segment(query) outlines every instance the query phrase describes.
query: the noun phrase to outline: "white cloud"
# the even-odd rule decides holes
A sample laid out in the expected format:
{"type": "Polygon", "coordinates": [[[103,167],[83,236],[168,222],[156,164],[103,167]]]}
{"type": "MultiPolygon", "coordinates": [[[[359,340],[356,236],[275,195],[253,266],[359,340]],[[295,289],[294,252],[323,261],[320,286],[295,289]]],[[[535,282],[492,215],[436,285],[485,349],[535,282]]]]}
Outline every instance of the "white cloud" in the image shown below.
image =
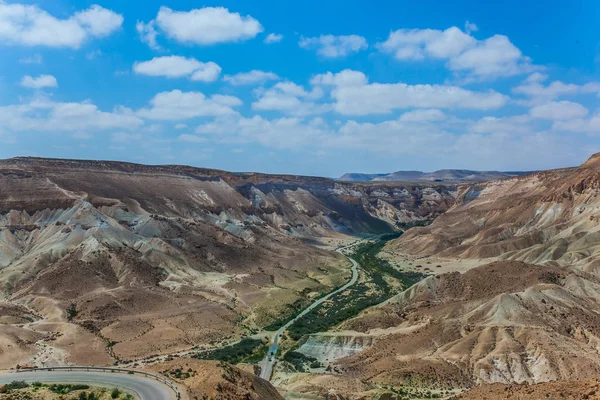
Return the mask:
{"type": "Polygon", "coordinates": [[[58,19],[35,5],[11,4],[0,2],[0,40],[8,44],[16,44],[28,46],[41,46],[79,48],[85,41],[92,37],[105,37],[120,28],[123,22],[123,16],[110,10],[94,5],[87,9],[76,13],[65,19],[58,19]]]}
{"type": "Polygon", "coordinates": [[[534,128],[531,123],[533,119],[528,115],[518,115],[520,116],[502,117],[486,116],[471,124],[469,128],[469,132],[480,134],[525,134],[534,132],[534,128]]]}
{"type": "Polygon", "coordinates": [[[123,22],[124,18],[120,15],[112,11],[96,5],[93,5],[86,10],[79,12],[74,15],[74,19],[90,34],[97,37],[104,37],[109,35],[113,32],[120,28],[123,22]]]}
{"type": "Polygon", "coordinates": [[[202,92],[183,92],[179,90],[175,90],[168,92],[157,93],[150,102],[151,107],[138,110],[137,115],[144,118],[155,120],[178,120],[204,116],[215,116],[233,114],[237,113],[231,107],[241,106],[242,102],[239,98],[233,96],[217,95],[213,95],[207,98],[202,92]]]}
{"type": "Polygon", "coordinates": [[[556,131],[561,131],[582,133],[586,133],[598,135],[600,132],[600,112],[597,112],[588,119],[578,118],[569,120],[555,121],[553,125],[552,129],[556,131]]]}
{"type": "Polygon", "coordinates": [[[39,89],[41,88],[58,87],[57,81],[55,77],[51,75],[47,75],[43,74],[35,78],[29,75],[24,76],[21,81],[21,86],[29,88],[39,89]]]}
{"type": "Polygon", "coordinates": [[[580,86],[573,84],[566,84],[559,81],[555,81],[546,86],[545,86],[537,81],[530,82],[513,88],[514,93],[526,95],[530,97],[540,97],[542,98],[553,99],[561,95],[578,93],[580,90],[580,86]]]}
{"type": "Polygon", "coordinates": [[[176,11],[164,6],[159,9],[156,19],[148,23],[138,22],[138,32],[140,32],[143,40],[152,47],[156,47],[156,26],[168,37],[182,43],[201,45],[209,45],[227,42],[238,42],[254,38],[257,34],[263,31],[262,25],[255,19],[249,15],[243,16],[238,13],[232,12],[223,7],[206,7],[199,9],[193,9],[189,11],[176,11]]]}
{"type": "Polygon", "coordinates": [[[521,51],[511,43],[507,37],[502,35],[495,35],[485,40],[479,41],[469,34],[476,29],[475,25],[466,23],[467,34],[457,27],[452,27],[443,31],[431,29],[401,29],[390,33],[387,40],[376,45],[381,52],[392,54],[399,60],[423,60],[427,57],[448,60],[447,65],[449,69],[457,74],[465,74],[468,79],[491,79],[503,76],[510,76],[530,72],[537,68],[532,65],[530,59],[522,55],[521,51]]]}
{"type": "Polygon", "coordinates": [[[525,78],[524,82],[528,83],[541,82],[542,82],[548,79],[548,75],[539,72],[535,72],[531,74],[526,78],[525,78]]]}
{"type": "Polygon", "coordinates": [[[587,94],[592,93],[600,96],[600,83],[596,82],[590,82],[583,85],[579,85],[571,83],[564,83],[560,81],[554,81],[547,85],[543,85],[543,81],[547,79],[546,75],[534,73],[524,80],[522,84],[512,89],[513,93],[523,95],[530,98],[526,100],[517,100],[520,104],[536,106],[544,104],[559,97],[567,95],[587,94]]]}
{"type": "Polygon", "coordinates": [[[291,82],[279,82],[271,88],[267,90],[261,89],[255,92],[258,96],[258,100],[252,103],[253,110],[266,111],[278,111],[293,115],[302,115],[317,114],[329,111],[331,107],[327,104],[319,104],[314,101],[323,96],[323,92],[320,88],[316,87],[310,92],[306,91],[303,87],[291,82]]]}
{"type": "Polygon", "coordinates": [[[299,46],[306,49],[316,49],[319,55],[330,58],[344,57],[352,53],[355,53],[368,48],[368,43],[364,37],[356,35],[341,36],[327,35],[320,35],[322,36],[309,38],[301,37],[299,41],[299,46]]]}
{"type": "Polygon", "coordinates": [[[326,127],[304,122],[303,118],[293,117],[278,118],[270,120],[259,116],[248,118],[235,116],[231,117],[219,118],[210,123],[201,125],[197,128],[197,133],[215,135],[215,139],[222,143],[238,143],[257,142],[273,148],[294,148],[312,143],[317,143],[329,133],[326,127]]]}
{"type": "Polygon", "coordinates": [[[391,120],[377,123],[349,121],[335,130],[321,120],[294,117],[270,119],[257,116],[250,118],[232,116],[218,118],[211,122],[198,127],[198,133],[211,135],[216,143],[244,143],[255,142],[273,148],[303,150],[308,154],[331,150],[348,154],[363,154],[367,151],[378,156],[394,159],[400,156],[409,163],[425,162],[431,169],[447,167],[496,170],[519,169],[524,170],[570,164],[574,158],[582,157],[587,152],[576,137],[555,134],[551,132],[525,131],[509,132],[506,128],[512,124],[516,125],[528,120],[528,116],[509,117],[505,120],[487,121],[496,124],[499,130],[486,128],[482,133],[467,131],[465,125],[459,125],[453,131],[449,131],[447,120],[430,122],[391,120]],[[531,148],[537,149],[532,153],[531,148]]]}
{"type": "Polygon", "coordinates": [[[188,127],[187,124],[180,123],[175,125],[175,129],[186,129],[188,127]]]}
{"type": "Polygon", "coordinates": [[[73,132],[82,131],[86,132],[115,129],[136,129],[145,123],[128,109],[121,107],[116,108],[111,112],[100,111],[95,105],[88,102],[77,103],[73,102],[66,103],[60,102],[54,102],[42,97],[25,104],[0,107],[0,126],[13,131],[35,131],[54,132],[69,131],[73,132]]]}
{"type": "Polygon", "coordinates": [[[458,27],[451,27],[444,31],[429,29],[401,29],[390,33],[388,39],[384,42],[376,44],[382,52],[393,54],[398,60],[422,60],[427,55],[437,58],[447,58],[458,55],[462,52],[476,43],[476,39],[469,35],[464,33],[458,27]]]}
{"type": "Polygon", "coordinates": [[[456,71],[465,71],[479,78],[486,78],[504,76],[511,76],[533,71],[536,67],[531,64],[529,58],[523,56],[521,52],[517,47],[513,45],[507,37],[502,35],[496,35],[483,41],[479,41],[476,46],[469,49],[457,56],[450,59],[448,64],[451,70],[456,71]]]}
{"type": "Polygon", "coordinates": [[[281,78],[273,72],[268,72],[257,70],[253,70],[248,72],[235,74],[236,75],[226,75],[224,78],[225,81],[235,86],[244,85],[248,85],[257,83],[261,83],[270,80],[278,80],[281,78]]]}
{"type": "Polygon", "coordinates": [[[411,111],[404,113],[400,116],[398,120],[402,122],[422,122],[441,121],[447,118],[446,117],[445,113],[440,110],[436,109],[425,109],[423,110],[417,110],[411,111]]]}
{"type": "Polygon", "coordinates": [[[271,33],[267,35],[268,36],[264,39],[264,43],[270,44],[279,42],[283,39],[283,35],[281,34],[271,33]]]}
{"type": "Polygon", "coordinates": [[[571,120],[585,117],[588,113],[588,109],[581,105],[581,104],[568,101],[561,101],[557,102],[551,102],[533,107],[530,111],[530,115],[535,118],[554,120],[571,120]]]}
{"type": "Polygon", "coordinates": [[[156,30],[155,21],[150,21],[149,23],[145,23],[138,20],[136,24],[136,29],[139,35],[142,42],[147,44],[151,49],[155,50],[159,50],[162,48],[158,44],[156,39],[158,35],[158,31],[156,30]]]}
{"type": "Polygon", "coordinates": [[[381,153],[412,154],[416,152],[431,151],[438,149],[452,147],[454,139],[452,135],[444,131],[441,127],[434,124],[425,124],[417,122],[409,122],[397,120],[391,120],[378,123],[366,122],[362,123],[351,120],[340,127],[337,135],[331,136],[326,141],[328,147],[337,148],[365,149],[381,153]]]}
{"type": "Polygon", "coordinates": [[[361,72],[347,69],[335,74],[331,72],[315,75],[311,80],[311,85],[316,85],[339,86],[337,87],[346,86],[362,86],[368,84],[368,78],[361,72]]]}
{"type": "Polygon", "coordinates": [[[164,56],[162,57],[156,57],[151,60],[143,62],[136,62],[133,67],[133,71],[137,74],[152,76],[163,76],[171,78],[188,77],[192,80],[196,81],[213,82],[219,78],[221,71],[221,67],[213,62],[202,63],[194,58],[187,58],[180,56],[164,56]]]}
{"type": "Polygon", "coordinates": [[[335,101],[334,110],[342,114],[353,115],[386,114],[398,109],[415,108],[456,108],[485,110],[490,109],[500,108],[508,101],[508,97],[495,91],[477,92],[450,85],[410,85],[403,83],[388,84],[376,83],[367,83],[367,78],[360,72],[346,70],[339,74],[324,74],[312,79],[317,82],[342,83],[331,91],[331,96],[335,101]]]}

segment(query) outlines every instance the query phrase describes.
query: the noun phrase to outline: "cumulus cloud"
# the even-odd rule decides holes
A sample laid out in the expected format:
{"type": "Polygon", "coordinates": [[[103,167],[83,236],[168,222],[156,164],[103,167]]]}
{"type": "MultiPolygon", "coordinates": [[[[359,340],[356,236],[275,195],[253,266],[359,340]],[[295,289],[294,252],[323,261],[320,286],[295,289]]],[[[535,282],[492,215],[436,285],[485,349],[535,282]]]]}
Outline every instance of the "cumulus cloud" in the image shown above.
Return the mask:
{"type": "Polygon", "coordinates": [[[221,67],[213,62],[202,63],[194,58],[187,58],[180,56],[164,56],[162,57],[156,57],[151,60],[143,62],[136,62],[133,67],[133,71],[137,74],[152,76],[164,76],[170,78],[174,78],[187,77],[192,80],[197,81],[212,82],[218,79],[221,73],[221,67]]]}
{"type": "Polygon", "coordinates": [[[136,29],[139,35],[142,42],[147,44],[151,49],[156,50],[161,50],[161,46],[157,42],[158,31],[156,30],[155,21],[151,21],[146,23],[139,21],[136,24],[136,29]]]}
{"type": "Polygon", "coordinates": [[[536,127],[532,125],[532,117],[528,115],[517,115],[519,116],[500,117],[490,116],[486,116],[469,125],[468,130],[473,133],[482,134],[522,134],[533,133],[536,127]]]}
{"type": "Polygon", "coordinates": [[[430,118],[424,112],[420,115],[407,113],[405,117],[375,123],[350,120],[335,129],[319,118],[288,117],[271,119],[260,116],[247,118],[236,115],[218,117],[213,121],[198,126],[197,133],[210,136],[216,143],[244,143],[255,142],[275,149],[291,149],[322,152],[331,149],[338,151],[369,151],[382,156],[396,158],[400,155],[405,159],[416,163],[424,160],[433,168],[440,168],[452,165],[463,168],[488,169],[536,169],[543,165],[553,165],[557,162],[569,163],[572,159],[585,153],[577,140],[548,132],[541,132],[533,130],[510,131],[510,125],[518,125],[531,119],[527,116],[521,116],[478,121],[480,129],[469,129],[467,120],[451,130],[439,111],[426,110],[430,118]],[[531,148],[540,149],[532,155],[531,148]]]}
{"type": "Polygon", "coordinates": [[[40,46],[78,48],[87,40],[94,37],[99,38],[107,36],[120,28],[123,22],[123,16],[105,8],[95,5],[85,10],[76,13],[65,19],[60,19],[34,5],[25,5],[17,3],[11,4],[0,2],[0,40],[7,44],[16,44],[28,46],[40,46]]]}
{"type": "Polygon", "coordinates": [[[278,75],[272,72],[267,72],[259,70],[253,70],[248,72],[240,73],[233,75],[226,75],[223,79],[231,84],[235,86],[256,84],[257,83],[262,83],[271,80],[279,80],[280,78],[278,75]]]}
{"type": "Polygon", "coordinates": [[[524,82],[528,83],[541,82],[542,82],[548,79],[548,75],[538,72],[534,72],[524,79],[524,82]]]}
{"type": "Polygon", "coordinates": [[[345,70],[338,74],[323,74],[313,78],[312,82],[321,83],[336,84],[331,93],[331,97],[335,100],[333,107],[335,111],[347,115],[388,114],[395,110],[410,108],[457,108],[481,110],[495,109],[504,106],[508,100],[507,96],[491,90],[483,92],[477,92],[455,86],[445,85],[409,85],[405,83],[369,83],[365,75],[357,71],[345,70]]]}
{"type": "Polygon", "coordinates": [[[458,75],[464,75],[465,78],[481,80],[514,75],[530,72],[538,68],[531,64],[531,60],[523,55],[519,49],[511,43],[507,37],[502,35],[496,35],[484,40],[478,40],[469,34],[476,30],[476,26],[467,22],[466,33],[456,27],[451,27],[443,31],[432,29],[402,29],[391,32],[387,40],[377,44],[377,48],[384,53],[393,54],[395,58],[402,61],[411,60],[423,60],[428,57],[436,59],[447,60],[447,67],[458,75]]]}
{"type": "Polygon", "coordinates": [[[368,80],[365,74],[361,72],[347,69],[337,73],[327,72],[327,73],[315,75],[311,80],[311,85],[319,85],[336,86],[340,87],[345,86],[362,86],[367,84],[368,80]]]}
{"type": "Polygon", "coordinates": [[[436,109],[425,109],[423,110],[415,110],[403,113],[398,120],[402,122],[422,122],[441,121],[446,119],[446,114],[440,110],[436,109]]]}
{"type": "Polygon", "coordinates": [[[533,107],[530,111],[530,115],[535,118],[554,120],[568,120],[582,118],[588,114],[588,109],[581,105],[581,104],[568,101],[561,101],[557,102],[551,102],[533,107]]]}
{"type": "Polygon", "coordinates": [[[264,39],[264,43],[269,44],[276,43],[280,42],[283,38],[283,35],[281,34],[271,33],[267,35],[268,36],[264,39]]]}
{"type": "Polygon", "coordinates": [[[317,53],[323,57],[332,58],[344,57],[352,53],[355,53],[368,48],[367,40],[364,37],[356,35],[339,36],[329,35],[322,35],[318,37],[301,37],[299,41],[299,47],[307,49],[316,49],[317,53]]]}
{"type": "Polygon", "coordinates": [[[513,93],[527,96],[528,100],[518,100],[520,104],[531,105],[539,105],[563,96],[582,94],[595,94],[600,95],[600,83],[596,82],[591,82],[581,85],[570,83],[565,83],[561,81],[554,81],[547,85],[543,83],[547,78],[547,75],[533,73],[519,85],[512,89],[513,93]]]}
{"type": "Polygon", "coordinates": [[[44,98],[33,100],[25,104],[5,106],[0,107],[0,126],[15,131],[38,131],[42,132],[79,131],[94,131],[116,129],[136,129],[145,123],[128,109],[120,107],[108,112],[99,110],[94,104],[87,102],[54,102],[44,98]]]}
{"type": "Polygon", "coordinates": [[[391,32],[387,40],[377,44],[377,48],[381,51],[394,55],[398,60],[423,60],[427,55],[437,58],[447,58],[458,55],[476,43],[476,39],[456,27],[451,27],[444,31],[429,29],[402,29],[391,32]]]}
{"type": "Polygon", "coordinates": [[[254,92],[258,95],[258,100],[252,103],[253,110],[262,111],[278,111],[293,115],[303,115],[318,114],[326,112],[330,110],[330,104],[320,104],[314,101],[323,96],[323,92],[320,88],[316,87],[309,91],[305,90],[303,87],[292,82],[279,82],[268,90],[260,89],[254,92]]]}
{"type": "Polygon", "coordinates": [[[216,140],[222,143],[238,143],[257,142],[263,145],[275,148],[295,148],[317,142],[322,139],[329,133],[327,127],[319,124],[313,124],[299,117],[288,117],[269,119],[259,116],[255,116],[247,118],[239,116],[220,117],[211,122],[198,126],[197,133],[213,135],[216,140]]]}
{"type": "Polygon", "coordinates": [[[29,88],[39,89],[44,88],[58,87],[57,81],[55,77],[51,75],[47,75],[43,74],[35,78],[29,75],[24,76],[21,81],[21,86],[29,88]]]}
{"type": "Polygon", "coordinates": [[[600,131],[600,112],[597,111],[595,114],[586,119],[582,118],[576,118],[567,120],[563,120],[555,121],[552,127],[553,130],[560,131],[582,133],[586,133],[598,135],[600,131]]]}
{"type": "Polygon", "coordinates": [[[93,5],[86,10],[79,12],[74,15],[74,19],[91,35],[97,37],[105,37],[120,28],[124,20],[122,16],[112,11],[96,5],[93,5]]]}
{"type": "Polygon", "coordinates": [[[154,96],[150,101],[150,107],[141,109],[137,111],[137,116],[153,120],[180,120],[198,117],[226,115],[236,113],[232,107],[240,106],[242,102],[239,98],[232,96],[220,95],[216,94],[209,97],[200,92],[183,92],[179,90],[175,90],[168,92],[161,92],[154,96]]]}
{"type": "Polygon", "coordinates": [[[207,7],[185,11],[176,11],[164,6],[159,9],[155,20],[146,23],[138,21],[138,30],[141,34],[142,39],[152,47],[156,47],[156,27],[169,38],[185,44],[208,45],[229,42],[238,42],[254,38],[258,34],[263,31],[262,25],[255,19],[249,15],[243,16],[235,12],[231,12],[225,7],[207,7]]]}
{"type": "Polygon", "coordinates": [[[532,66],[529,57],[524,57],[520,50],[510,42],[510,40],[505,35],[496,35],[483,41],[478,41],[474,47],[468,49],[455,57],[450,58],[448,65],[452,71],[464,71],[476,77],[485,78],[504,76],[511,76],[525,73],[533,71],[536,67],[532,66]]]}

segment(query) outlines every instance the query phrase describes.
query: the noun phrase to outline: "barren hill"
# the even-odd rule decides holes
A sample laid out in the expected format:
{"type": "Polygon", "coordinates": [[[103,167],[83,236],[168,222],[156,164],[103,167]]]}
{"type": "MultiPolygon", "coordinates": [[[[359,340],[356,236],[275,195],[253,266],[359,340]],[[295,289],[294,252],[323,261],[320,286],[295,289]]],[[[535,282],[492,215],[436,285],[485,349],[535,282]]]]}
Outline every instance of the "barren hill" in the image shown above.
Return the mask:
{"type": "MultiPolygon", "coordinates": [[[[600,235],[600,155],[595,155],[580,167],[548,171],[521,176],[459,186],[455,204],[429,226],[409,229],[402,237],[387,243],[387,254],[405,253],[418,257],[456,258],[469,261],[463,265],[481,265],[462,273],[454,272],[431,276],[385,303],[367,310],[343,324],[336,335],[336,341],[342,343],[360,342],[367,345],[345,357],[330,361],[331,368],[368,387],[391,387],[401,391],[403,386],[417,386],[439,393],[452,389],[492,383],[539,383],[558,380],[565,381],[596,379],[599,373],[600,357],[597,349],[600,342],[600,277],[599,273],[600,235]]],[[[517,397],[524,393],[555,389],[551,386],[505,388],[517,397]]],[[[483,387],[464,398],[474,398],[487,391],[483,387]]]]}
{"type": "Polygon", "coordinates": [[[456,272],[429,277],[385,304],[369,310],[343,325],[345,330],[373,336],[375,345],[357,354],[337,361],[338,368],[362,381],[396,385],[416,384],[436,389],[447,389],[485,383],[536,383],[556,380],[595,379],[600,371],[600,356],[596,350],[600,339],[600,279],[592,274],[560,267],[539,266],[513,261],[499,261],[472,270],[462,275],[456,272]]]}
{"type": "Polygon", "coordinates": [[[432,218],[446,210],[454,202],[455,186],[345,184],[323,178],[228,172],[180,166],[149,166],[116,162],[18,158],[0,161],[0,288],[5,304],[2,318],[14,324],[0,325],[0,357],[5,368],[18,362],[42,365],[57,363],[110,363],[114,358],[129,359],[188,349],[193,346],[217,344],[265,326],[293,312],[293,308],[345,281],[350,273],[347,261],[339,254],[307,244],[344,234],[359,235],[392,230],[395,224],[432,218]],[[25,307],[34,317],[25,323],[14,316],[13,306],[25,307]]]}
{"type": "Polygon", "coordinates": [[[412,229],[405,235],[389,245],[389,249],[411,254],[469,258],[485,258],[494,257],[526,261],[531,263],[553,265],[575,265],[593,273],[599,265],[597,260],[600,250],[600,170],[599,155],[595,155],[583,165],[576,168],[546,171],[519,177],[459,186],[456,203],[430,226],[412,229]]]}

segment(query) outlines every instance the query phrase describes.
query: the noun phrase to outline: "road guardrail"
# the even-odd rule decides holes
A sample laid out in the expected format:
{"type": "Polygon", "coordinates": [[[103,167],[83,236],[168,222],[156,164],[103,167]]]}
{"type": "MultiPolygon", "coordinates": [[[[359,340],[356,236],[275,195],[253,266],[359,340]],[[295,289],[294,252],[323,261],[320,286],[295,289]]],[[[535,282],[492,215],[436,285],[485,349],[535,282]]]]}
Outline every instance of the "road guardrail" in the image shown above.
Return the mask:
{"type": "Polygon", "coordinates": [[[157,375],[143,371],[111,367],[81,366],[58,366],[56,367],[24,368],[14,370],[18,373],[41,371],[56,371],[54,370],[71,371],[75,370],[82,371],[95,371],[117,373],[124,373],[134,375],[142,375],[156,380],[164,384],[174,391],[177,399],[182,398],[178,388],[174,383],[167,379],[157,375]]]}

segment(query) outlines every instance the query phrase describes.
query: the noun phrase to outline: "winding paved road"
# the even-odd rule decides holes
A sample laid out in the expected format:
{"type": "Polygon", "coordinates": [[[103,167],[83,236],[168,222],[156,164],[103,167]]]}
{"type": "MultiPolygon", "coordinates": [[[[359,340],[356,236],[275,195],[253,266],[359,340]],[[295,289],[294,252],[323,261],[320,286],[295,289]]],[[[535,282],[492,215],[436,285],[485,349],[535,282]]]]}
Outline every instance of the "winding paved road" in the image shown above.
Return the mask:
{"type": "Polygon", "coordinates": [[[342,250],[344,250],[357,245],[367,240],[364,240],[335,250],[350,260],[352,264],[352,277],[348,283],[323,297],[321,297],[284,325],[274,334],[271,340],[271,345],[267,354],[261,363],[261,372],[260,377],[266,380],[270,380],[274,365],[277,360],[275,356],[278,348],[278,341],[284,331],[288,329],[297,319],[302,317],[327,300],[336,294],[344,291],[357,282],[359,276],[358,269],[359,264],[353,259],[345,255],[342,250]]]}
{"type": "Polygon", "coordinates": [[[35,382],[50,383],[80,383],[109,388],[109,389],[117,387],[135,396],[140,400],[168,400],[175,399],[175,395],[172,390],[158,381],[136,375],[132,375],[120,373],[116,373],[92,371],[76,371],[47,371],[13,372],[0,375],[0,384],[5,384],[16,380],[31,383],[35,382]]]}

